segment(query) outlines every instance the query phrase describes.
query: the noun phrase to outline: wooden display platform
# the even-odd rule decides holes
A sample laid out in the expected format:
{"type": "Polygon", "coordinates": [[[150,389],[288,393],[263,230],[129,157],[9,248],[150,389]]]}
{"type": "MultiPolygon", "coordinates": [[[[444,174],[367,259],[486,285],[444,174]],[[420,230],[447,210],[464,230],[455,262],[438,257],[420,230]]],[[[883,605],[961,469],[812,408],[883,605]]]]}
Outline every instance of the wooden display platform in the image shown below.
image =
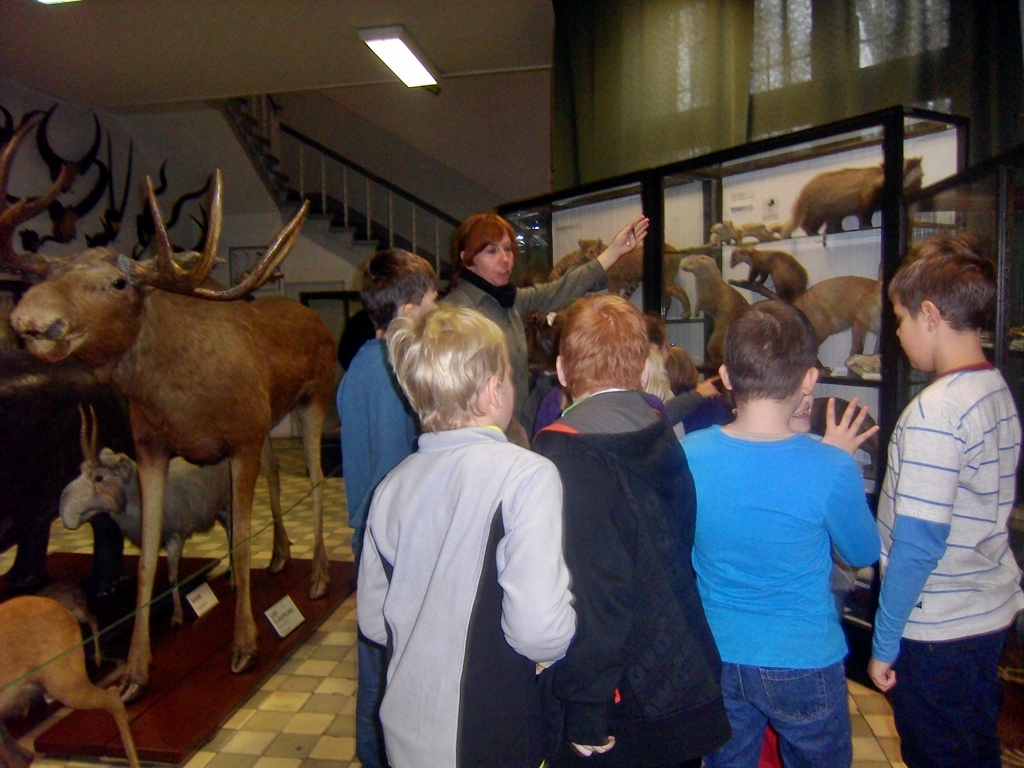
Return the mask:
{"type": "MultiPolygon", "coordinates": [[[[223,578],[210,583],[220,602],[212,611],[178,629],[157,632],[154,620],[153,666],[147,695],[127,708],[139,758],[143,761],[179,764],[214,735],[220,724],[272,674],[294,648],[302,644],[354,589],[355,576],[352,562],[330,562],[330,590],[325,598],[312,602],[307,595],[312,560],[292,560],[284,572],[273,577],[264,569],[252,571],[252,606],[259,633],[259,656],[255,667],[237,676],[229,671],[236,599],[223,578]],[[306,620],[282,640],[278,637],[262,612],[288,594],[306,620]]],[[[36,751],[49,757],[126,757],[114,720],[103,711],[76,711],[40,735],[34,741],[36,751]]],[[[188,616],[189,609],[182,595],[188,616]]]]}

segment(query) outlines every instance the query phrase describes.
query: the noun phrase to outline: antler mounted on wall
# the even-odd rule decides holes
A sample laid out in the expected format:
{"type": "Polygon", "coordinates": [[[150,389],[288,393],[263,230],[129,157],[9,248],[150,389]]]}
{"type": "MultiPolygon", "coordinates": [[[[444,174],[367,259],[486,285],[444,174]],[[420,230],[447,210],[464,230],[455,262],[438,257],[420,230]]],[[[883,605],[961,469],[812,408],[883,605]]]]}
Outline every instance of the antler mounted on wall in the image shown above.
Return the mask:
{"type": "Polygon", "coordinates": [[[108,205],[101,216],[100,222],[102,227],[100,232],[85,236],[86,242],[89,247],[99,247],[110,244],[118,237],[127,204],[131,181],[133,157],[133,141],[129,141],[127,164],[121,198],[119,206],[115,201],[114,182],[113,176],[114,170],[110,133],[108,129],[107,138],[107,162],[105,166],[100,160],[96,162],[107,171],[108,182],[107,186],[108,200],[108,205]]]}
{"type": "Polygon", "coordinates": [[[8,195],[7,191],[12,161],[19,145],[26,135],[41,122],[42,114],[38,112],[30,112],[24,116],[21,123],[0,150],[0,265],[20,273],[46,276],[54,260],[33,253],[17,254],[12,246],[12,238],[17,227],[45,210],[72,182],[77,174],[76,166],[67,163],[61,167],[51,185],[42,195],[34,198],[19,198],[8,195]]]}
{"type": "Polygon", "coordinates": [[[107,168],[96,160],[102,132],[98,119],[94,114],[95,137],[89,149],[79,160],[65,160],[52,149],[48,134],[49,121],[58,105],[54,105],[44,113],[36,133],[36,143],[40,156],[48,167],[51,181],[56,181],[62,169],[71,166],[74,170],[74,175],[60,192],[68,191],[75,178],[85,175],[94,163],[99,170],[95,184],[77,203],[66,204],[57,199],[52,200],[47,207],[51,225],[51,233],[43,236],[31,228],[19,231],[23,250],[35,253],[45,242],[68,243],[77,237],[77,222],[97,205],[109,180],[107,168]]]}
{"type": "MultiPolygon", "coordinates": [[[[147,204],[136,218],[138,238],[137,242],[132,251],[132,257],[138,259],[153,245],[156,232],[151,203],[147,204]]],[[[212,175],[207,177],[203,186],[195,191],[187,192],[179,197],[172,205],[171,216],[165,226],[166,230],[172,230],[180,219],[183,207],[188,201],[200,199],[211,189],[212,175]]],[[[168,185],[166,174],[167,160],[160,167],[160,185],[149,190],[147,195],[159,196],[165,191],[168,185]]],[[[207,238],[206,227],[193,217],[193,221],[200,225],[202,232],[199,240],[199,244],[205,243],[207,238]]],[[[178,252],[189,249],[172,243],[171,247],[173,251],[178,252]]],[[[192,250],[201,250],[201,244],[192,250]]],[[[206,216],[203,211],[204,221],[206,216]]]]}

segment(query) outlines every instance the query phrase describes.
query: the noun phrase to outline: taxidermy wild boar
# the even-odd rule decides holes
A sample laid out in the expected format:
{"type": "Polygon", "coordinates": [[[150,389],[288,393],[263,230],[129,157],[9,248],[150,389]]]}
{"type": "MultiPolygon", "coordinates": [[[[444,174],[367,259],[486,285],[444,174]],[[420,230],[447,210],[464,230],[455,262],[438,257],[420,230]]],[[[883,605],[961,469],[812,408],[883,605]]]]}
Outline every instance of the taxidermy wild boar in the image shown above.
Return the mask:
{"type": "MultiPolygon", "coordinates": [[[[789,238],[795,229],[802,228],[807,235],[817,235],[824,225],[826,233],[842,231],[841,221],[846,217],[854,215],[858,217],[860,229],[870,228],[872,215],[880,208],[884,177],[884,165],[860,168],[849,168],[818,174],[805,185],[793,206],[791,218],[782,229],[782,238],[789,238]]],[[[905,195],[914,194],[921,188],[923,173],[921,167],[922,157],[905,159],[903,180],[905,195]]]]}

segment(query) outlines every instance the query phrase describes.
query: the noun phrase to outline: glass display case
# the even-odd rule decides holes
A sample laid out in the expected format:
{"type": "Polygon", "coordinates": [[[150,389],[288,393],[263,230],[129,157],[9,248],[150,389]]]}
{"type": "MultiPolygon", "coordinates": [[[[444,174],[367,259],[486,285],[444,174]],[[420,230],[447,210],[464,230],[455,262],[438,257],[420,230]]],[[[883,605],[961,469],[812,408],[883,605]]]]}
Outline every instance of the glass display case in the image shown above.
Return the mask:
{"type": "MultiPolygon", "coordinates": [[[[952,226],[959,216],[978,219],[988,238],[1005,250],[1009,227],[986,202],[999,188],[995,181],[975,181],[986,188],[949,186],[966,165],[967,121],[959,117],[901,107],[894,108],[525,201],[509,203],[498,209],[526,239],[534,231],[550,232],[548,265],[593,258],[624,224],[642,211],[652,221],[641,264],[626,265],[636,280],[610,279],[610,285],[647,312],[664,317],[672,344],[683,347],[706,374],[716,372],[727,322],[747,304],[783,295],[806,313],[819,339],[818,358],[825,372],[816,391],[817,397],[859,398],[882,429],[856,456],[873,509],[885,470],[885,448],[913,381],[900,353],[895,321],[885,290],[902,257],[904,201],[924,188],[950,190],[926,204],[922,192],[913,216],[922,222],[917,227],[952,226]]],[[[849,647],[851,676],[864,683],[879,582],[873,568],[848,574],[842,610],[849,647]]],[[[1010,324],[1023,325],[1020,276],[1010,274],[1008,257],[999,251],[1003,280],[999,344],[1008,344],[1010,324]]],[[[1017,166],[1002,171],[1005,198],[1024,175],[1017,166]]],[[[541,254],[537,247],[530,252],[534,274],[541,254]]],[[[1014,358],[1022,368],[1024,352],[1014,358]]],[[[1023,371],[1012,371],[1019,383],[1023,371]]]]}
{"type": "Polygon", "coordinates": [[[818,390],[820,397],[860,398],[883,428],[870,453],[860,456],[867,491],[872,494],[884,468],[882,450],[903,403],[895,385],[898,350],[892,316],[882,289],[900,261],[900,215],[904,196],[956,174],[966,163],[966,119],[896,106],[870,114],[499,207],[519,233],[523,275],[536,282],[542,263],[558,275],[569,265],[597,255],[623,225],[642,211],[652,222],[643,253],[628,254],[609,273],[610,289],[619,291],[647,312],[660,313],[668,325],[670,343],[683,347],[708,374],[720,363],[722,338],[730,318],[748,304],[782,294],[806,312],[820,340],[819,359],[826,373],[818,390]]]}
{"type": "MultiPolygon", "coordinates": [[[[981,339],[992,362],[1002,373],[1010,387],[1020,412],[1022,401],[1022,378],[1024,374],[1024,147],[1018,147],[924,189],[908,201],[905,220],[905,237],[908,245],[942,231],[964,231],[976,239],[982,251],[997,265],[998,285],[996,306],[981,339]]],[[[901,405],[909,402],[928,382],[929,376],[912,369],[904,355],[897,359],[897,396],[901,405]]],[[[1019,499],[1024,491],[1024,475],[1018,470],[1017,486],[1019,499]]]]}

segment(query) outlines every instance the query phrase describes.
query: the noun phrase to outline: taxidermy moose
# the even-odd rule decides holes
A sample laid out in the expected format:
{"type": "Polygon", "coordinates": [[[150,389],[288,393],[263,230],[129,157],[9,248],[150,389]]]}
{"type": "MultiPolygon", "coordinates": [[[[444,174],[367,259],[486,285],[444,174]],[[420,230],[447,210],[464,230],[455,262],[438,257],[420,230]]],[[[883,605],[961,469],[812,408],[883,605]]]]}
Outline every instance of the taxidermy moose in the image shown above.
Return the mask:
{"type": "MultiPolygon", "coordinates": [[[[109,248],[90,249],[62,261],[31,254],[15,254],[9,236],[53,191],[31,201],[6,202],[6,184],[14,151],[34,121],[23,124],[0,154],[0,267],[46,278],[28,290],[9,318],[33,355],[53,363],[73,355],[95,370],[98,377],[111,379],[128,396],[143,505],[143,527],[137,598],[138,610],[121,691],[125,701],[140,697],[148,684],[150,663],[149,608],[160,541],[168,463],[173,454],[202,465],[229,459],[231,468],[235,578],[237,587],[232,671],[239,673],[255,664],[257,632],[250,605],[250,518],[262,447],[272,424],[294,408],[302,425],[304,450],[313,491],[315,546],[309,595],[317,599],[328,591],[329,573],[323,538],[320,442],[323,419],[332,400],[335,349],[330,331],[315,313],[297,302],[278,296],[236,302],[258,287],[274,272],[294,243],[306,213],[306,206],[286,225],[242,284],[229,288],[204,284],[215,262],[221,222],[221,179],[218,171],[213,184],[208,236],[202,252],[176,261],[150,179],[148,201],[155,224],[155,257],[137,263],[109,248]]],[[[287,541],[275,540],[270,571],[279,572],[288,561],[287,541]]]]}

